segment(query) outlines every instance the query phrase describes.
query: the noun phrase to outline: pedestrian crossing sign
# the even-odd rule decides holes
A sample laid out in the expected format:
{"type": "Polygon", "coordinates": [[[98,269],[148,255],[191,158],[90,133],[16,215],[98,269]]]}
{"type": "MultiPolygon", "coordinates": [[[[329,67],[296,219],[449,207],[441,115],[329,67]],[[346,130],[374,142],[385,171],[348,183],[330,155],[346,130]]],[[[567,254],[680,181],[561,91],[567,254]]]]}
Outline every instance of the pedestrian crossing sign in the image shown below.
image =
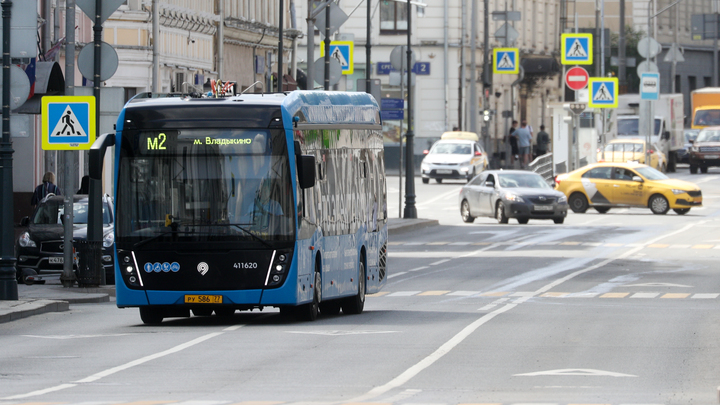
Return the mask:
{"type": "Polygon", "coordinates": [[[495,48],[493,51],[493,72],[497,74],[519,74],[519,48],[495,48]]]}
{"type": "Polygon", "coordinates": [[[589,92],[589,101],[588,106],[592,108],[618,108],[618,78],[589,78],[589,82],[588,86],[589,92]]]}
{"type": "Polygon", "coordinates": [[[592,34],[574,33],[565,33],[561,35],[561,63],[567,65],[593,65],[593,39],[592,34]]]}
{"type": "MultiPolygon", "coordinates": [[[[331,41],[330,46],[330,57],[337,59],[341,67],[341,71],[343,75],[351,75],[354,71],[354,41],[331,41]]],[[[320,47],[320,57],[323,58],[325,53],[325,46],[323,42],[320,47]]]]}
{"type": "Polygon", "coordinates": [[[94,96],[44,96],[42,100],[41,116],[42,120],[42,150],[89,150],[96,137],[96,113],[94,96]]]}

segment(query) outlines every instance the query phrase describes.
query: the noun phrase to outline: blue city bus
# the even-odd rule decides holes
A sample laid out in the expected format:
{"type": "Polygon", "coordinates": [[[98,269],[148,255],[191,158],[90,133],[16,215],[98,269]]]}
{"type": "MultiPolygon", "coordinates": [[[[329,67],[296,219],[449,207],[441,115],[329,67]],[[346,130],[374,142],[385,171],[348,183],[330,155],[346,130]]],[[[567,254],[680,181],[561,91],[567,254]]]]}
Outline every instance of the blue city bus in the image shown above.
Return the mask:
{"type": "Polygon", "coordinates": [[[232,315],[235,311],[277,307],[281,313],[312,321],[320,314],[358,314],[363,311],[366,295],[380,291],[386,282],[387,212],[383,141],[378,105],[373,97],[364,93],[295,91],[284,94],[246,94],[224,98],[172,97],[136,97],[129,101],[119,115],[115,134],[101,135],[91,149],[91,177],[100,179],[102,155],[108,146],[115,145],[115,271],[117,307],[138,307],[143,323],[156,324],[169,317],[232,315]]]}

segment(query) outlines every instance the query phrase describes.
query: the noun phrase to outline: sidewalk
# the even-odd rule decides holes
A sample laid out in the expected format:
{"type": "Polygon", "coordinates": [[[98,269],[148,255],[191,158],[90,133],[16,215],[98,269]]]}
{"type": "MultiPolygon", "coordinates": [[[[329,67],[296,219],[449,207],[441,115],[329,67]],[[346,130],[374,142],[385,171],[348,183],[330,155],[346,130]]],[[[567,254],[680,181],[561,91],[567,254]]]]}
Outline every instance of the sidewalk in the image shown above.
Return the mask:
{"type": "MultiPolygon", "coordinates": [[[[115,286],[101,286],[97,288],[83,288],[75,287],[67,288],[63,287],[57,274],[41,275],[46,284],[18,285],[18,300],[0,300],[0,324],[43,313],[68,311],[71,304],[110,302],[110,297],[115,297],[115,286]]],[[[391,237],[405,232],[418,230],[425,227],[438,225],[438,220],[418,219],[388,219],[388,233],[391,237]]]]}

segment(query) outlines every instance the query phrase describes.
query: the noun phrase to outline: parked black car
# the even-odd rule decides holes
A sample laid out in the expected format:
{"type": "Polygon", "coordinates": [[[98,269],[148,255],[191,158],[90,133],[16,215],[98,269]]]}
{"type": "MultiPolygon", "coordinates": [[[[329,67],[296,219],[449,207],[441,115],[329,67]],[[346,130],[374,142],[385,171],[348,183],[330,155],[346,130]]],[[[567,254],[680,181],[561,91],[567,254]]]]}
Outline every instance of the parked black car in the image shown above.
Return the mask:
{"type": "MultiPolygon", "coordinates": [[[[28,227],[17,240],[15,244],[16,265],[18,280],[22,281],[23,270],[30,269],[38,273],[57,273],[63,271],[64,255],[63,257],[64,243],[63,214],[64,208],[63,197],[50,194],[40,202],[31,216],[22,218],[21,226],[28,227]]],[[[112,202],[110,196],[104,196],[102,205],[103,229],[102,252],[101,261],[105,270],[106,284],[114,284],[114,242],[112,202]]],[[[73,210],[74,218],[73,240],[87,240],[88,204],[88,195],[74,195],[73,200],[73,210]]]]}
{"type": "Polygon", "coordinates": [[[473,179],[461,189],[459,199],[461,216],[464,222],[472,223],[479,216],[494,217],[501,224],[508,223],[508,218],[516,218],[519,224],[527,224],[530,219],[551,219],[557,224],[562,224],[567,214],[568,207],[566,195],[553,189],[539,174],[530,171],[510,170],[492,170],[484,172],[473,179]]]}

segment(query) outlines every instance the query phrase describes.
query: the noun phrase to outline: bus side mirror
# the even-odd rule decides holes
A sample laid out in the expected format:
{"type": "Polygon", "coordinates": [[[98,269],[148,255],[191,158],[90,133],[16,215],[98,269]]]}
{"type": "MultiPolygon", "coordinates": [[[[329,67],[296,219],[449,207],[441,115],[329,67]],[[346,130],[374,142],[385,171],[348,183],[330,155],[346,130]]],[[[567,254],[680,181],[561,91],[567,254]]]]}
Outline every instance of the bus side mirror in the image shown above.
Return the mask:
{"type": "Polygon", "coordinates": [[[304,189],[310,188],[314,186],[316,181],[315,164],[315,157],[311,155],[300,155],[298,163],[298,176],[301,188],[304,189]]]}
{"type": "Polygon", "coordinates": [[[111,146],[115,145],[115,134],[111,133],[107,133],[98,137],[91,147],[89,154],[89,175],[91,179],[98,180],[102,179],[103,160],[107,148],[111,146]]]}

